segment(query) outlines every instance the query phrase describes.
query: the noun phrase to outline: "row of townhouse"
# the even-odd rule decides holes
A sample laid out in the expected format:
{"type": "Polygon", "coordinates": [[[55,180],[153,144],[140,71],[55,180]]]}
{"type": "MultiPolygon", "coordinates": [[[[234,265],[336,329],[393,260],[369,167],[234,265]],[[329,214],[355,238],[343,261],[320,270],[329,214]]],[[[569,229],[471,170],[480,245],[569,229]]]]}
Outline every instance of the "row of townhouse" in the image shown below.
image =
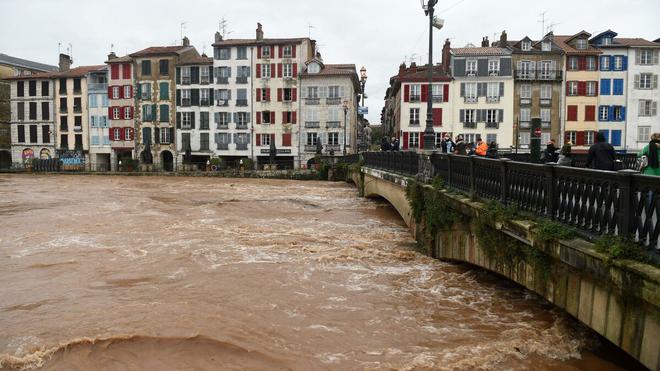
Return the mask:
{"type": "Polygon", "coordinates": [[[308,38],[266,39],[259,23],[254,39],[225,39],[216,32],[213,58],[200,55],[186,37],[179,46],[150,47],[122,57],[110,53],[104,65],[71,68],[72,60],[61,53],[59,71],[10,78],[12,157],[16,162],[33,158],[58,158],[67,166],[74,167],[89,163],[100,168],[116,169],[122,161],[137,160],[142,164],[170,170],[188,158],[194,163],[205,163],[215,157],[230,161],[249,158],[262,163],[269,161],[271,143],[275,145],[278,164],[289,168],[305,166],[320,150],[322,154],[338,156],[357,152],[357,108],[359,85],[355,64],[325,64],[316,49],[315,42],[308,38]]]}
{"type": "Polygon", "coordinates": [[[532,137],[531,124],[533,117],[541,120],[541,139],[544,143],[554,138],[559,144],[571,141],[577,150],[585,150],[594,142],[596,133],[600,132],[619,150],[638,151],[648,142],[652,133],[660,131],[660,121],[657,110],[660,93],[658,86],[660,43],[637,38],[618,38],[615,32],[607,31],[593,37],[588,33],[583,31],[574,35],[546,35],[543,39],[535,41],[528,37],[515,41],[508,41],[506,32],[502,33],[500,40],[491,44],[485,37],[480,47],[452,48],[447,40],[442,51],[442,63],[433,67],[433,85],[428,86],[428,66],[401,65],[398,74],[391,78],[382,114],[382,121],[390,135],[400,137],[403,149],[421,148],[425,123],[427,98],[433,100],[433,125],[438,145],[445,133],[454,137],[460,134],[470,143],[480,137],[489,142],[497,142],[500,148],[518,147],[527,148],[532,137]]]}

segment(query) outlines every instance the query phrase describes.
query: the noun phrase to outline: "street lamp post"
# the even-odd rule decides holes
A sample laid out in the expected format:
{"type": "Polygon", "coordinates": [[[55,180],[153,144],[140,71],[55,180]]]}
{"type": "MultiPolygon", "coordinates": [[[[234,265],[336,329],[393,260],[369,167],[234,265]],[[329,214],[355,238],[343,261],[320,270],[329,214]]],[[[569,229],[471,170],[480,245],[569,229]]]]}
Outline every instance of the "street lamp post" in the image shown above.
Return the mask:
{"type": "Polygon", "coordinates": [[[346,142],[347,122],[347,115],[349,106],[349,102],[348,100],[344,100],[342,104],[342,105],[344,112],[344,126],[343,147],[343,155],[345,158],[346,154],[346,142]]]}
{"type": "MultiPolygon", "coordinates": [[[[429,91],[432,91],[433,74],[433,27],[440,29],[444,26],[444,20],[434,17],[434,8],[438,1],[439,0],[420,0],[423,9],[425,13],[429,18],[429,49],[428,56],[429,54],[428,71],[428,87],[429,91]]],[[[427,100],[427,115],[426,124],[424,132],[424,149],[429,150],[435,149],[435,134],[433,128],[432,98],[430,95],[427,100]]]]}
{"type": "MultiPolygon", "coordinates": [[[[358,144],[358,139],[360,136],[360,130],[362,130],[362,142],[358,145],[362,145],[364,140],[364,113],[361,115],[357,115],[358,119],[356,123],[355,132],[355,137],[356,147],[358,144]],[[358,120],[361,116],[362,120],[358,120]]],[[[367,79],[367,73],[366,69],[363,65],[360,71],[360,75],[361,97],[361,105],[364,109],[365,97],[365,87],[367,79]]],[[[356,150],[356,154],[360,152],[359,146],[356,150]]]]}
{"type": "Polygon", "coordinates": [[[366,69],[363,65],[360,71],[360,77],[361,93],[362,97],[361,101],[361,106],[364,107],[365,97],[365,87],[367,79],[366,69]]]}

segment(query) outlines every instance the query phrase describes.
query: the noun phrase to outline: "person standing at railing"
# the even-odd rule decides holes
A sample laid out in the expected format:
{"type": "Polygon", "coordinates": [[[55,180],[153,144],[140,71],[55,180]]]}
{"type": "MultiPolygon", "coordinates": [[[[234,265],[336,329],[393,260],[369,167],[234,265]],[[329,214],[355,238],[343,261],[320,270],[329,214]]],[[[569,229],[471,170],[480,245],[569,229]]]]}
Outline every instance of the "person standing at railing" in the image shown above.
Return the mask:
{"type": "Polygon", "coordinates": [[[381,151],[388,151],[392,148],[391,147],[389,140],[387,136],[386,136],[382,138],[381,143],[381,151]]]}
{"type": "Polygon", "coordinates": [[[454,143],[451,139],[451,137],[447,134],[446,133],[441,143],[441,149],[443,153],[453,153],[455,144],[454,143]]]}
{"type": "Polygon", "coordinates": [[[463,139],[463,136],[459,135],[456,138],[456,140],[454,148],[454,154],[461,155],[467,155],[467,149],[466,144],[463,139]]]}
{"type": "Polygon", "coordinates": [[[488,158],[497,159],[498,157],[498,151],[496,142],[492,141],[494,142],[491,142],[486,153],[486,157],[488,158]]]}
{"type": "Polygon", "coordinates": [[[600,132],[596,134],[596,142],[590,147],[586,163],[586,167],[598,170],[602,170],[613,171],[616,157],[616,153],[612,145],[606,142],[604,135],[600,132]]]}
{"type": "Polygon", "coordinates": [[[475,150],[475,154],[482,157],[485,157],[487,153],[488,149],[488,145],[480,138],[477,139],[477,144],[475,150]]]}
{"type": "Polygon", "coordinates": [[[558,161],[558,157],[556,153],[557,149],[556,145],[554,144],[556,143],[554,139],[551,139],[547,144],[546,148],[543,153],[542,155],[542,159],[544,163],[556,162],[558,161]]]}
{"type": "Polygon", "coordinates": [[[572,166],[572,156],[571,152],[572,148],[572,142],[569,141],[562,146],[557,163],[557,165],[562,166],[568,166],[568,167],[572,166]]]}
{"type": "Polygon", "coordinates": [[[399,149],[399,142],[397,138],[396,137],[392,137],[391,146],[391,150],[394,151],[398,151],[399,149]]]}
{"type": "Polygon", "coordinates": [[[638,154],[638,158],[640,158],[642,167],[640,170],[642,174],[647,175],[656,176],[660,176],[660,133],[654,133],[651,137],[649,144],[644,147],[642,151],[638,154]],[[643,158],[646,157],[646,160],[643,158]]]}

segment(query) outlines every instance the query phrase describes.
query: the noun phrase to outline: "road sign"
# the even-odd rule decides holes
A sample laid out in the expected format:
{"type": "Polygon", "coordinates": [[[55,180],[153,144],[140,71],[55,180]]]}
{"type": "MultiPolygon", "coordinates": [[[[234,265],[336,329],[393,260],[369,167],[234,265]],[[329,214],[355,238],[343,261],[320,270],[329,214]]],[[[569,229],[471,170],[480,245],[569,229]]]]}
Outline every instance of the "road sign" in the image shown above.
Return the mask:
{"type": "Polygon", "coordinates": [[[368,114],[368,107],[358,107],[358,113],[362,115],[364,115],[368,114]]]}

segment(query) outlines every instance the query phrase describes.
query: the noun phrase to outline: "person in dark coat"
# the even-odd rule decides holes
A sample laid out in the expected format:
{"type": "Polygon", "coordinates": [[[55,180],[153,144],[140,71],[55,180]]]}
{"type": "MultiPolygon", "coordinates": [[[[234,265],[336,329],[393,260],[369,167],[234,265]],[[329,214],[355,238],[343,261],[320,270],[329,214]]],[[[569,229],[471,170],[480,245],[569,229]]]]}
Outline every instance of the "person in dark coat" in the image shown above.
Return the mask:
{"type": "Polygon", "coordinates": [[[543,159],[544,163],[557,162],[558,158],[557,151],[558,149],[555,144],[555,140],[554,139],[549,142],[548,141],[546,148],[543,153],[543,159]]]}
{"type": "Polygon", "coordinates": [[[614,170],[614,167],[616,156],[613,146],[606,142],[604,135],[601,133],[597,133],[596,138],[596,142],[590,148],[588,154],[586,165],[589,168],[600,170],[606,170],[610,171],[614,170]]]}
{"type": "Polygon", "coordinates": [[[496,141],[495,143],[494,141],[490,143],[488,149],[486,153],[486,157],[489,158],[497,159],[498,157],[498,151],[496,141]]]}
{"type": "Polygon", "coordinates": [[[476,152],[475,148],[475,144],[473,143],[468,143],[466,148],[468,157],[469,156],[473,156],[477,155],[476,152]]]}
{"type": "Polygon", "coordinates": [[[381,151],[387,151],[391,150],[391,148],[389,140],[387,136],[386,136],[382,138],[381,145],[381,151]]]}
{"type": "Polygon", "coordinates": [[[571,152],[572,146],[572,142],[568,141],[570,142],[565,143],[561,149],[559,157],[557,163],[557,165],[562,166],[568,166],[568,167],[572,166],[572,156],[571,152]]]}
{"type": "Polygon", "coordinates": [[[399,149],[399,142],[397,138],[396,137],[392,137],[391,148],[392,151],[398,151],[399,149]]]}
{"type": "Polygon", "coordinates": [[[463,138],[461,135],[457,136],[454,148],[454,153],[458,155],[467,155],[467,151],[466,144],[463,140],[463,138]]]}
{"type": "Polygon", "coordinates": [[[454,148],[455,144],[454,143],[451,139],[449,135],[445,135],[442,141],[441,142],[441,149],[443,153],[453,153],[454,148]]]}

